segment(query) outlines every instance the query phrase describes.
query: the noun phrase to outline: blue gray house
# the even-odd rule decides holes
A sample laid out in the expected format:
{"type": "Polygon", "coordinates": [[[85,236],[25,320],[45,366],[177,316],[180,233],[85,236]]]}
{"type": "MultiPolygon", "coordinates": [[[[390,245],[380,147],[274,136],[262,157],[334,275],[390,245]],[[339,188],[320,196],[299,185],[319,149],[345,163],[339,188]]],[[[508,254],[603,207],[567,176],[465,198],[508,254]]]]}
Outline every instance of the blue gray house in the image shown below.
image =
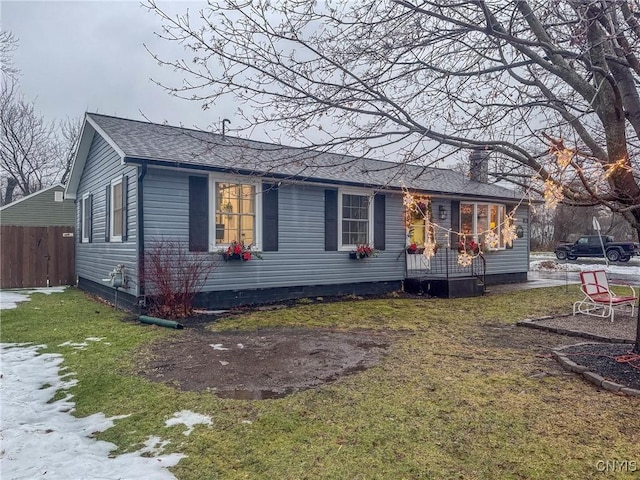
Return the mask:
{"type": "Polygon", "coordinates": [[[481,151],[471,154],[473,179],[447,169],[428,168],[325,153],[230,137],[201,131],[87,113],[65,196],[76,201],[76,266],[79,288],[113,300],[115,291],[105,280],[116,265],[124,265],[125,285],[118,291],[120,302],[132,307],[144,305],[148,292],[141,272],[145,251],[156,238],[172,238],[185,243],[193,251],[205,251],[217,256],[236,240],[262,253],[262,260],[221,262],[195,302],[207,308],[225,308],[233,305],[261,303],[299,297],[380,293],[403,289],[447,297],[481,294],[489,284],[526,281],[528,266],[528,209],[512,191],[486,182],[486,159],[481,151]],[[377,249],[377,256],[357,260],[352,253],[363,243],[377,249]],[[510,242],[502,233],[507,227],[518,231],[518,238],[510,242]],[[474,243],[486,241],[481,255],[474,255],[474,243]]]}

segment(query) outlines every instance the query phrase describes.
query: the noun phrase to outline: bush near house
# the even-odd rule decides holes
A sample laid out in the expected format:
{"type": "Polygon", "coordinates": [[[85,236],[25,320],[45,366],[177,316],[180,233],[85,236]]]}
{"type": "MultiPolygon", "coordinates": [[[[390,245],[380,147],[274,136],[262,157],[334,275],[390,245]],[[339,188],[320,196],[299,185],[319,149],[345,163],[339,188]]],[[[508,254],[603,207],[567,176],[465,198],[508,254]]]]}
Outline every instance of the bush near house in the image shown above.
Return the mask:
{"type": "Polygon", "coordinates": [[[187,242],[164,238],[156,238],[151,241],[145,252],[144,259],[144,279],[148,295],[148,313],[155,316],[171,319],[189,317],[193,312],[193,301],[196,295],[201,292],[206,281],[216,268],[218,264],[217,257],[207,252],[190,252],[187,242]]]}

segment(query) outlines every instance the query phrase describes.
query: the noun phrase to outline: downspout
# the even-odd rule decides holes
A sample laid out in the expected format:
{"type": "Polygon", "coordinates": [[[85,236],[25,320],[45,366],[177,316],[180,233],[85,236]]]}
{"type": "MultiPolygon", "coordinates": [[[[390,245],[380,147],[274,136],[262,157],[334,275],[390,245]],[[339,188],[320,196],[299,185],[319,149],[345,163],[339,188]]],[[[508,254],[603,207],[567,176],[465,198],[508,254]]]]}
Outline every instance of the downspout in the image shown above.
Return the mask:
{"type": "Polygon", "coordinates": [[[137,185],[137,224],[138,230],[137,234],[138,242],[138,298],[140,306],[144,306],[145,286],[144,271],[145,273],[144,262],[145,246],[144,231],[144,207],[143,180],[147,172],[147,162],[143,161],[139,169],[137,185]]]}

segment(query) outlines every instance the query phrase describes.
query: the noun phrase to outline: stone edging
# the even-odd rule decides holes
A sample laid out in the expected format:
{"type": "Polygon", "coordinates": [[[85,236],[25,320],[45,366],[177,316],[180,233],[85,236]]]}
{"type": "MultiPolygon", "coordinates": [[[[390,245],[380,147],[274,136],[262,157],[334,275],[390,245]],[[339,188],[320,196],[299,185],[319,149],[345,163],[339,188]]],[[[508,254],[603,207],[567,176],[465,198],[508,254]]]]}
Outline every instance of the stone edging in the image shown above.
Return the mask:
{"type": "MultiPolygon", "coordinates": [[[[588,381],[606,390],[614,392],[620,392],[632,396],[636,396],[640,397],[640,390],[630,388],[620,384],[615,383],[605,379],[596,373],[589,371],[587,367],[576,363],[563,354],[562,350],[571,346],[589,345],[594,343],[584,342],[579,344],[562,346],[552,349],[552,354],[561,365],[565,369],[583,376],[588,381]]],[[[634,343],[634,340],[605,337],[584,332],[541,325],[535,322],[559,317],[557,316],[546,316],[535,319],[527,319],[517,322],[516,325],[571,336],[581,337],[600,342],[611,343],[634,343]]]]}
{"type": "Polygon", "coordinates": [[[533,319],[527,319],[516,322],[516,325],[547,331],[568,336],[574,336],[607,343],[634,343],[635,339],[627,339],[606,337],[576,330],[572,330],[538,324],[537,322],[565,316],[571,316],[571,314],[566,315],[546,316],[533,319]]]}
{"type": "Polygon", "coordinates": [[[599,387],[612,392],[620,392],[632,396],[640,397],[640,390],[627,387],[623,385],[610,381],[595,373],[588,370],[588,367],[580,365],[573,361],[563,354],[562,350],[571,347],[585,345],[591,345],[594,343],[585,342],[577,344],[558,347],[552,350],[552,354],[556,359],[566,370],[582,375],[585,379],[599,387]]]}

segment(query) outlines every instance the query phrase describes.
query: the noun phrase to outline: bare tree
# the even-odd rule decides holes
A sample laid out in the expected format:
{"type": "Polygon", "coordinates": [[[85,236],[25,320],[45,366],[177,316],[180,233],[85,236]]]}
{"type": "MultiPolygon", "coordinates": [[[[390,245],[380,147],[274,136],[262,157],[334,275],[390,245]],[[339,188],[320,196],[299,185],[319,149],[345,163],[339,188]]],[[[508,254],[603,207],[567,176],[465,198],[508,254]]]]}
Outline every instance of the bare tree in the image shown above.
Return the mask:
{"type": "Polygon", "coordinates": [[[56,137],[58,168],[57,177],[59,182],[66,184],[71,170],[72,164],[81,133],[83,120],[79,117],[68,117],[58,123],[58,129],[56,137]]]}
{"type": "Polygon", "coordinates": [[[194,18],[188,13],[174,17],[159,9],[153,0],[146,5],[164,21],[160,37],[183,44],[186,58],[174,61],[154,55],[157,61],[182,73],[185,78],[177,86],[163,85],[171,94],[200,102],[205,110],[228,95],[239,104],[247,128],[269,124],[312,147],[370,154],[382,151],[395,154],[399,161],[424,164],[453,155],[456,150],[481,147],[490,148],[500,163],[502,177],[522,185],[521,177],[509,174],[524,165],[536,178],[533,188],[551,205],[561,201],[576,205],[602,205],[625,218],[640,240],[640,95],[637,88],[640,81],[640,0],[513,0],[460,0],[455,2],[408,0],[324,2],[264,0],[212,2],[194,18]]]}
{"type": "Polygon", "coordinates": [[[18,47],[18,41],[11,31],[0,30],[0,69],[2,76],[14,80],[16,79],[19,73],[18,69],[13,66],[12,52],[18,47]]]}
{"type": "Polygon", "coordinates": [[[3,205],[12,202],[16,197],[28,195],[56,182],[65,183],[70,172],[72,162],[79,139],[82,123],[80,118],[68,118],[59,122],[47,123],[44,118],[37,113],[33,102],[27,102],[19,91],[17,80],[19,72],[12,64],[12,53],[18,46],[18,39],[9,31],[0,31],[0,56],[2,79],[2,89],[0,93],[0,167],[4,191],[0,199],[3,205]]]}
{"type": "Polygon", "coordinates": [[[7,201],[13,198],[13,189],[17,190],[21,196],[25,196],[53,183],[56,178],[57,169],[55,165],[57,161],[54,129],[44,119],[35,112],[34,104],[26,102],[19,94],[14,82],[3,82],[0,97],[0,166],[8,179],[7,186],[3,200],[7,201]]]}
{"type": "Polygon", "coordinates": [[[636,154],[640,129],[640,98],[636,84],[640,75],[638,0],[610,1],[591,0],[490,2],[479,0],[453,2],[396,0],[381,2],[345,2],[325,5],[304,1],[270,2],[214,1],[194,19],[191,15],[169,16],[151,0],[147,5],[165,22],[160,37],[182,43],[189,58],[173,61],[155,59],[182,72],[187,78],[177,87],[166,86],[172,94],[201,102],[206,109],[228,94],[240,104],[252,107],[245,114],[246,128],[270,123],[312,146],[361,153],[393,148],[402,161],[426,163],[451,155],[452,150],[488,146],[499,157],[532,170],[540,180],[538,191],[551,198],[561,196],[575,204],[602,204],[626,217],[640,237],[640,192],[636,154]]]}

